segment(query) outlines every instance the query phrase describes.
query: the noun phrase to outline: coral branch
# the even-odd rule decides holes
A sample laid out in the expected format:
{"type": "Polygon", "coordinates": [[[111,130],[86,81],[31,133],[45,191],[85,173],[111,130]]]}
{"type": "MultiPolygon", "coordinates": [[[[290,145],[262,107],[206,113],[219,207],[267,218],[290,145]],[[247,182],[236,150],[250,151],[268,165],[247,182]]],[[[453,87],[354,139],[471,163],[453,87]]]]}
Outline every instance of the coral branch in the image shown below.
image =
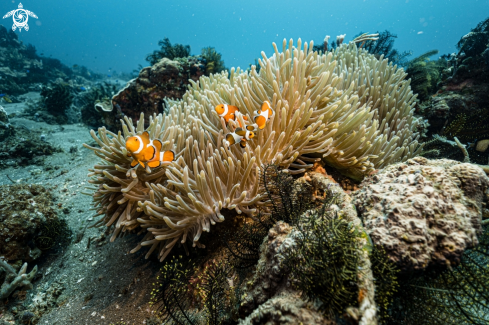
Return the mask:
{"type": "Polygon", "coordinates": [[[31,281],[37,272],[37,266],[34,267],[31,272],[27,274],[27,262],[23,265],[18,273],[16,273],[15,269],[2,259],[0,259],[0,267],[4,269],[7,273],[5,280],[0,289],[0,300],[8,298],[14,291],[18,288],[32,289],[31,281]]]}

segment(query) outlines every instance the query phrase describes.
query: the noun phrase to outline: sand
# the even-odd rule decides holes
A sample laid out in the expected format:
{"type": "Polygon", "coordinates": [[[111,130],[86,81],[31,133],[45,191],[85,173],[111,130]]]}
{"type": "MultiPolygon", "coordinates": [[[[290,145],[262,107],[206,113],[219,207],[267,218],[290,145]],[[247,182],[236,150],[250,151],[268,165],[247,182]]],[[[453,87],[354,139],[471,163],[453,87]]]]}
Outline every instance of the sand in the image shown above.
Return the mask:
{"type": "MultiPolygon", "coordinates": [[[[22,315],[24,311],[36,306],[34,313],[40,316],[38,324],[146,324],[146,320],[153,314],[149,304],[151,291],[158,272],[162,265],[155,257],[144,260],[145,248],[133,255],[128,252],[137,245],[140,238],[135,235],[129,235],[110,243],[108,236],[103,235],[107,227],[86,228],[97,220],[92,217],[90,196],[81,194],[87,184],[88,169],[100,160],[81,144],[93,142],[88,127],[82,124],[60,125],[52,125],[23,118],[14,117],[9,119],[13,126],[23,125],[32,130],[39,130],[46,135],[46,141],[64,150],[47,157],[42,165],[30,165],[26,167],[7,167],[0,171],[0,184],[12,184],[7,175],[15,182],[40,184],[52,190],[58,206],[58,216],[65,218],[73,234],[73,238],[68,246],[57,252],[42,256],[33,263],[29,263],[29,271],[36,263],[39,268],[38,274],[33,283],[34,288],[28,292],[24,301],[9,300],[5,305],[0,302],[0,320],[14,325],[13,313],[16,307],[18,315],[22,315]]],[[[26,103],[9,104],[1,103],[8,114],[21,113],[26,103]]],[[[39,94],[33,92],[24,95],[25,100],[38,98],[39,94]]]]}

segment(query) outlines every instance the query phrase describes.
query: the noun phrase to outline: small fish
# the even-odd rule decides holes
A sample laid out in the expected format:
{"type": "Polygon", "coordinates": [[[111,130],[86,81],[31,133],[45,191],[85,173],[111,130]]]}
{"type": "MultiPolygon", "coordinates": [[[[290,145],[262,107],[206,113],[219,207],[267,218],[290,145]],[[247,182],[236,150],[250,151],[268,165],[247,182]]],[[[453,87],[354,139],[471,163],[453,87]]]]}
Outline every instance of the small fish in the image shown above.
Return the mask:
{"type": "Polygon", "coordinates": [[[126,141],[126,148],[128,152],[128,156],[132,157],[131,167],[136,167],[140,164],[144,169],[146,163],[152,168],[160,166],[162,162],[170,162],[174,160],[175,156],[174,151],[161,151],[162,147],[161,141],[157,139],[152,140],[149,138],[149,134],[146,130],[142,135],[129,137],[126,141]]]}
{"type": "Polygon", "coordinates": [[[82,86],[81,85],[80,90],[84,91],[88,90],[84,87],[82,86]]]}
{"type": "Polygon", "coordinates": [[[110,78],[112,76],[109,74],[106,76],[110,78]]]}
{"type": "Polygon", "coordinates": [[[263,129],[266,125],[266,123],[271,117],[274,113],[269,102],[270,101],[265,101],[262,105],[260,110],[259,110],[255,113],[258,115],[254,117],[254,121],[257,125],[259,129],[263,129]]]}
{"type": "Polygon", "coordinates": [[[0,98],[6,96],[6,94],[0,94],[0,98]]]}
{"type": "Polygon", "coordinates": [[[78,66],[79,65],[75,64],[74,63],[73,68],[78,68],[78,66]]]}
{"type": "Polygon", "coordinates": [[[27,73],[31,72],[29,71],[31,70],[26,70],[27,73]]]}
{"type": "MultiPolygon", "coordinates": [[[[227,125],[230,119],[236,121],[237,119],[236,112],[239,112],[239,108],[235,106],[224,104],[220,104],[215,107],[215,111],[218,113],[219,117],[223,117],[227,125]]],[[[247,117],[243,115],[243,119],[247,122],[247,117]]],[[[241,128],[243,127],[239,121],[238,119],[241,128]]]]}
{"type": "Polygon", "coordinates": [[[226,136],[226,140],[228,145],[233,145],[239,143],[242,148],[246,148],[247,141],[250,141],[255,135],[254,130],[255,130],[253,126],[249,125],[243,130],[242,128],[238,128],[232,133],[228,133],[226,136]]]}

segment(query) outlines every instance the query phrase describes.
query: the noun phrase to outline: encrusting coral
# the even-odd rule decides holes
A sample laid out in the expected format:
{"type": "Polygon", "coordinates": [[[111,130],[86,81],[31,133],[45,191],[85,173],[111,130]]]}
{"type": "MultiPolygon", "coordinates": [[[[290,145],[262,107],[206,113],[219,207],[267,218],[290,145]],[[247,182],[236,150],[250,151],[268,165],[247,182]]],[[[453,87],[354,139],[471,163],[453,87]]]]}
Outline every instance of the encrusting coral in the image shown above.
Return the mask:
{"type": "Polygon", "coordinates": [[[112,241],[122,232],[141,227],[146,233],[142,242],[133,252],[144,246],[151,246],[147,256],[155,250],[159,250],[159,257],[162,261],[177,242],[185,245],[188,239],[197,247],[203,231],[210,231],[210,226],[225,219],[221,211],[227,209],[253,216],[257,206],[269,205],[260,187],[259,174],[261,165],[272,163],[286,169],[292,174],[304,172],[320,159],[348,175],[359,178],[390,163],[406,160],[420,151],[416,129],[418,122],[413,116],[415,96],[410,89],[403,70],[356,47],[353,42],[339,46],[334,52],[320,55],[312,50],[314,44],[304,44],[299,40],[296,47],[284,40],[282,53],[274,45],[275,53],[268,59],[263,52],[259,74],[254,67],[250,72],[232,69],[229,78],[226,72],[199,78],[198,82],[191,81],[192,86],[180,101],[169,101],[168,114],[150,117],[148,129],[151,139],[159,139],[164,143],[163,150],[174,150],[177,159],[167,166],[153,170],[131,169],[125,146],[125,138],[145,131],[143,115],[135,128],[131,119],[125,118],[122,133],[115,134],[103,128],[99,129],[99,138],[91,131],[100,148],[89,147],[104,161],[92,169],[90,182],[95,185],[93,196],[98,215],[103,215],[98,223],[114,227],[112,241]],[[234,131],[239,124],[245,125],[243,115],[250,121],[264,101],[269,101],[275,112],[267,124],[245,148],[226,145],[225,134],[234,131]],[[214,107],[223,103],[237,106],[241,109],[236,122],[231,120],[227,124],[214,112],[214,107]]]}
{"type": "Polygon", "coordinates": [[[477,245],[481,231],[484,197],[484,192],[489,186],[489,179],[479,166],[444,159],[431,161],[422,157],[416,157],[404,163],[395,164],[364,180],[362,189],[354,193],[354,202],[361,215],[366,229],[375,244],[384,247],[388,256],[402,271],[423,270],[430,266],[454,266],[458,264],[464,251],[477,245]]]}

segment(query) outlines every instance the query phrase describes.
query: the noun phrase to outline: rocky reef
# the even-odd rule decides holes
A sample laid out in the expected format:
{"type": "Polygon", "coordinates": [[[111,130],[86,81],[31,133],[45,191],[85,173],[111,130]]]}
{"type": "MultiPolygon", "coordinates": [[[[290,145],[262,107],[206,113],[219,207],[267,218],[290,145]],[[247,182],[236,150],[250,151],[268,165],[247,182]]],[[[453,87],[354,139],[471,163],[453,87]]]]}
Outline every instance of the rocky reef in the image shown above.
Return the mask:
{"type": "Polygon", "coordinates": [[[59,78],[64,79],[72,78],[80,81],[94,78],[99,76],[85,68],[81,69],[75,71],[63,64],[57,59],[42,56],[36,53],[36,49],[32,44],[25,45],[19,40],[17,34],[11,30],[7,30],[4,26],[0,26],[0,87],[2,94],[11,96],[23,94],[33,90],[40,90],[39,85],[54,81],[59,78]]]}
{"type": "Polygon", "coordinates": [[[434,266],[454,266],[458,265],[465,250],[475,247],[482,232],[482,218],[487,200],[485,192],[489,186],[489,179],[482,169],[474,165],[447,160],[430,161],[422,157],[418,157],[401,164],[394,164],[362,181],[362,188],[354,193],[354,202],[360,214],[366,230],[375,245],[382,246],[391,260],[403,271],[422,270],[434,266]]]}
{"type": "Polygon", "coordinates": [[[171,60],[167,58],[163,58],[151,67],[143,68],[140,72],[138,77],[132,80],[112,98],[111,105],[105,105],[100,107],[105,113],[104,124],[111,130],[117,130],[121,129],[120,119],[124,116],[127,116],[137,122],[142,112],[147,119],[145,122],[149,124],[149,117],[155,114],[162,113],[166,108],[165,100],[172,99],[181,99],[183,95],[187,90],[189,84],[189,80],[197,81],[205,72],[205,67],[197,57],[189,57],[187,58],[178,58],[171,60]]]}
{"type": "Polygon", "coordinates": [[[461,38],[457,45],[459,52],[448,55],[443,55],[439,61],[443,62],[438,78],[438,90],[420,103],[417,111],[426,122],[426,134],[427,138],[425,149],[427,157],[435,158],[447,158],[461,161],[468,159],[473,162],[484,165],[488,164],[489,158],[489,151],[487,147],[489,140],[489,104],[487,94],[489,90],[489,79],[487,78],[489,69],[488,51],[489,36],[488,32],[489,20],[486,19],[480,23],[469,33],[461,38]],[[456,137],[467,151],[467,155],[454,145],[456,137]]]}
{"type": "Polygon", "coordinates": [[[69,238],[70,234],[65,222],[59,218],[55,209],[52,196],[46,188],[40,185],[33,185],[20,184],[16,185],[0,185],[0,283],[3,283],[0,289],[0,300],[6,299],[19,288],[25,294],[25,289],[32,289],[32,281],[37,272],[37,266],[27,273],[27,262],[31,263],[37,260],[43,252],[54,248],[62,243],[66,243],[69,238]]]}

